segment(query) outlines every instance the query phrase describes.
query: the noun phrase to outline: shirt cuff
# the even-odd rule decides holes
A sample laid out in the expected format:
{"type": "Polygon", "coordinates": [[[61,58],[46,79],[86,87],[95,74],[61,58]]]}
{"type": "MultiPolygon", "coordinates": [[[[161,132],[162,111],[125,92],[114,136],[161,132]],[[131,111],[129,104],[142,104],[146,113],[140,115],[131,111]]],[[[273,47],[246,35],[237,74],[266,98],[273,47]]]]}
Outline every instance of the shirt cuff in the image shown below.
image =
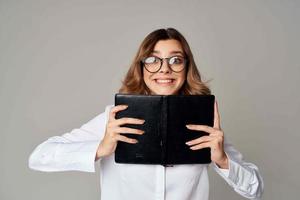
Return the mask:
{"type": "MultiPolygon", "coordinates": [[[[89,142],[83,142],[83,143],[78,149],[78,151],[73,152],[68,155],[62,155],[62,157],[68,163],[68,170],[73,170],[89,172],[95,172],[95,159],[99,143],[98,141],[91,141],[89,142]]],[[[99,161],[100,159],[96,160],[99,161]]]]}
{"type": "Polygon", "coordinates": [[[226,152],[225,153],[228,159],[228,166],[229,168],[227,169],[220,168],[214,161],[213,164],[215,168],[217,171],[218,172],[222,174],[222,176],[223,174],[225,178],[228,178],[229,176],[230,168],[230,158],[226,152]]]}
{"type": "Polygon", "coordinates": [[[215,164],[219,171],[227,178],[229,177],[229,169],[224,169],[220,168],[215,164]]]}
{"type": "Polygon", "coordinates": [[[249,187],[252,182],[253,178],[253,174],[243,166],[237,162],[233,159],[229,158],[231,157],[225,152],[228,158],[228,161],[229,169],[223,169],[219,168],[217,164],[215,162],[214,165],[215,167],[217,172],[222,176],[232,185],[239,188],[240,190],[247,191],[249,190],[249,187]]]}

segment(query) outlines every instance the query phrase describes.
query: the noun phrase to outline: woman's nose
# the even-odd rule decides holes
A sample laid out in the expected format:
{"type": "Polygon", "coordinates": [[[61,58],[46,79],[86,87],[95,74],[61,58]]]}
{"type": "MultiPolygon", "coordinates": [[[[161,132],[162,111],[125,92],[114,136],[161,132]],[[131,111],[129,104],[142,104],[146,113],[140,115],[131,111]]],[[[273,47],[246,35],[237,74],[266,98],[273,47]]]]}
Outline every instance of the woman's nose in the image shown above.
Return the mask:
{"type": "Polygon", "coordinates": [[[170,72],[171,70],[169,65],[166,59],[163,59],[162,64],[160,71],[161,72],[170,72]]]}

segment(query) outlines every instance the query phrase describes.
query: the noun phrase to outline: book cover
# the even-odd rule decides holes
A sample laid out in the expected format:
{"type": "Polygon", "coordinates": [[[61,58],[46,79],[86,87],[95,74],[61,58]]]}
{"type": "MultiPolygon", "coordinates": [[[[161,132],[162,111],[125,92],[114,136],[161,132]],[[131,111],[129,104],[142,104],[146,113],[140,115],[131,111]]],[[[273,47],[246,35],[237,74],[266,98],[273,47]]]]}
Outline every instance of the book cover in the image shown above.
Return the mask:
{"type": "Polygon", "coordinates": [[[160,164],[164,166],[178,164],[205,164],[211,162],[210,155],[210,148],[206,148],[199,150],[192,150],[184,143],[208,134],[202,131],[196,131],[187,129],[186,124],[199,124],[213,126],[214,112],[214,103],[215,99],[214,95],[144,95],[122,94],[115,94],[115,105],[128,105],[128,108],[117,113],[115,119],[125,117],[137,118],[146,120],[144,124],[125,124],[124,127],[136,128],[145,131],[144,135],[128,134],[121,134],[127,137],[137,139],[139,142],[135,144],[130,144],[125,142],[119,141],[115,152],[115,162],[120,163],[145,164],[160,164]]]}

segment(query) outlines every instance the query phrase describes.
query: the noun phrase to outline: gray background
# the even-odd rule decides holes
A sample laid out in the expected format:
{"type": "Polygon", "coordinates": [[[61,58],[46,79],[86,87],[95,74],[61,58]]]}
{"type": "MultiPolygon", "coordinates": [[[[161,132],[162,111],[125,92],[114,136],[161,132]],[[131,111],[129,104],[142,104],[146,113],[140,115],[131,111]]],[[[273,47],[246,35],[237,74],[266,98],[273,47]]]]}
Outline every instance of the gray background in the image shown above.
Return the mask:
{"type": "MultiPolygon", "coordinates": [[[[70,199],[74,200],[89,199],[100,199],[99,168],[96,173],[70,172],[45,173],[28,170],[28,157],[35,147],[49,137],[62,134],[80,126],[104,110],[105,105],[113,103],[113,95],[118,89],[139,45],[146,35],[157,28],[173,27],[178,29],[188,40],[199,68],[204,80],[213,79],[209,84],[219,103],[222,127],[225,133],[238,150],[242,152],[246,160],[258,165],[265,182],[264,200],[297,199],[300,180],[298,151],[299,147],[299,93],[296,87],[300,84],[299,45],[299,1],[261,1],[257,0],[195,1],[102,1],[28,1],[0,0],[0,7],[0,144],[0,199],[7,200],[27,199],[34,200],[70,199]]],[[[210,196],[212,200],[226,199],[235,200],[243,198],[236,194],[214,171],[210,169],[210,196]]]]}

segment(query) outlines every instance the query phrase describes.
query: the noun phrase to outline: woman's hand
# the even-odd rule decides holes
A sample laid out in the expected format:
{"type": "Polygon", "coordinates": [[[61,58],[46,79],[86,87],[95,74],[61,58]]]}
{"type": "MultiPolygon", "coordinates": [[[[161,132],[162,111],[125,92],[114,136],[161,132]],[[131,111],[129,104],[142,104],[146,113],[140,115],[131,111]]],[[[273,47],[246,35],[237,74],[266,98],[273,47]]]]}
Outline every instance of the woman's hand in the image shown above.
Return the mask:
{"type": "Polygon", "coordinates": [[[128,124],[142,124],[146,121],[145,120],[133,118],[125,118],[115,119],[115,117],[116,113],[122,110],[124,110],[129,106],[125,105],[117,105],[111,109],[108,122],[106,126],[105,136],[99,145],[98,148],[95,160],[99,159],[101,157],[107,156],[111,154],[115,151],[117,145],[117,141],[121,141],[134,144],[138,142],[136,139],[132,139],[120,134],[121,133],[128,134],[126,133],[142,135],[144,131],[137,129],[125,127],[120,127],[121,125],[128,124]]]}
{"type": "Polygon", "coordinates": [[[203,136],[193,140],[186,142],[187,145],[191,146],[190,149],[194,150],[198,150],[204,148],[210,147],[211,149],[211,160],[217,164],[220,168],[228,169],[229,168],[228,164],[228,160],[227,156],[224,151],[224,133],[221,129],[220,124],[220,115],[219,115],[217,102],[215,100],[214,109],[214,126],[212,127],[204,125],[186,125],[188,129],[202,131],[209,133],[209,135],[207,136],[203,136]]]}

